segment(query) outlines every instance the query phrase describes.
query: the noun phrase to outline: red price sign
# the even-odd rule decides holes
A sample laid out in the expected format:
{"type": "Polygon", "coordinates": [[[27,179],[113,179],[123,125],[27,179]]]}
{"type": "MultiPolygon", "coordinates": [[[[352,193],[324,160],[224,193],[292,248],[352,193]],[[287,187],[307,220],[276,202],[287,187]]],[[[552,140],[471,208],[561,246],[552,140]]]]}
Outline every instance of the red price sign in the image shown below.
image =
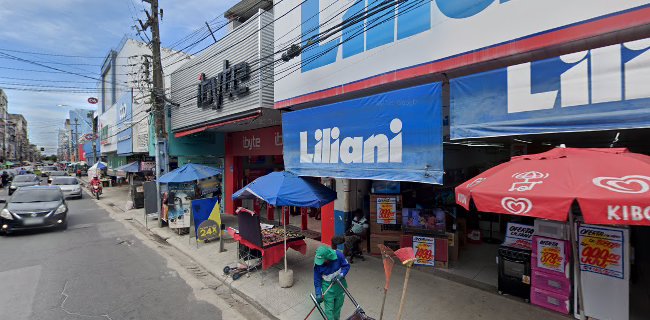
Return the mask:
{"type": "Polygon", "coordinates": [[[581,270],[619,278],[623,278],[623,242],[622,231],[611,228],[581,226],[579,229],[579,257],[581,270]]]}
{"type": "Polygon", "coordinates": [[[565,267],[566,269],[567,259],[565,252],[568,243],[564,241],[560,240],[541,237],[536,237],[534,241],[535,241],[537,256],[537,266],[548,270],[565,273],[565,267]]]}
{"type": "Polygon", "coordinates": [[[397,224],[397,211],[396,198],[390,198],[377,198],[377,223],[382,224],[397,224]]]}
{"type": "Polygon", "coordinates": [[[416,260],[414,264],[421,265],[435,266],[435,239],[427,237],[413,236],[413,249],[415,253],[416,260]]]}

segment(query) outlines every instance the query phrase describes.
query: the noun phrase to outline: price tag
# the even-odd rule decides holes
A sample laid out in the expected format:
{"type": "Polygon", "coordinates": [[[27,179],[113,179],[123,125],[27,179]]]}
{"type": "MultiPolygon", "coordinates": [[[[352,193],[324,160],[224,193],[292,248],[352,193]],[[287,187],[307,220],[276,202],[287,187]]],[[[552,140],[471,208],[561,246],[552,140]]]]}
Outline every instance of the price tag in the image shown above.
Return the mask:
{"type": "Polygon", "coordinates": [[[565,242],[558,240],[540,237],[535,238],[537,250],[537,266],[544,269],[564,273],[567,262],[565,251],[565,242]]]}
{"type": "Polygon", "coordinates": [[[435,266],[435,238],[415,236],[413,238],[413,249],[415,253],[415,257],[416,259],[415,264],[418,265],[435,266]]]}
{"type": "Polygon", "coordinates": [[[377,224],[397,224],[397,207],[396,198],[392,197],[388,197],[384,198],[377,198],[377,224]]]}
{"type": "Polygon", "coordinates": [[[623,231],[609,228],[581,225],[578,230],[578,234],[580,269],[583,271],[597,273],[606,276],[624,279],[624,268],[623,264],[624,253],[623,249],[624,239],[623,231]]]}

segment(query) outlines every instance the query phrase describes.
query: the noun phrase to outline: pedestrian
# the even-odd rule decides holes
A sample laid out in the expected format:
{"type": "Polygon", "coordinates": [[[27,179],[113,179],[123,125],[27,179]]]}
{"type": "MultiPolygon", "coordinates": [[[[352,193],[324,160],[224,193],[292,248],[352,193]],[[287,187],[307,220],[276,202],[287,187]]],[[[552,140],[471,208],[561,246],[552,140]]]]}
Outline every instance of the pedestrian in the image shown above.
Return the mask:
{"type": "Polygon", "coordinates": [[[8,175],[7,171],[3,171],[1,176],[0,176],[2,183],[3,187],[8,185],[9,177],[9,173],[8,175]]]}
{"type": "Polygon", "coordinates": [[[320,246],[316,251],[314,262],[314,282],[316,297],[318,303],[324,302],[324,311],[328,320],[339,320],[342,307],[343,306],[345,293],[339,282],[347,289],[347,284],[345,277],[350,269],[350,265],[341,251],[336,250],[325,246],[320,246]]]}
{"type": "Polygon", "coordinates": [[[17,174],[21,175],[25,175],[26,174],[26,170],[25,169],[21,167],[19,173],[17,174]]]}

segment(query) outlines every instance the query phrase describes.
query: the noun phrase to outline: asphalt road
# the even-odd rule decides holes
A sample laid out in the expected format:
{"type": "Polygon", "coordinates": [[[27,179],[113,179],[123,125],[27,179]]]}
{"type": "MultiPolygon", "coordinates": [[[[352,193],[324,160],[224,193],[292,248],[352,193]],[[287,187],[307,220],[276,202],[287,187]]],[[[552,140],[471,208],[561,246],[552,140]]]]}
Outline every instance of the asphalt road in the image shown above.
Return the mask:
{"type": "MultiPolygon", "coordinates": [[[[0,319],[86,319],[222,319],[222,313],[215,305],[195,298],[196,289],[188,284],[170,265],[167,259],[133,235],[133,231],[128,229],[120,222],[111,219],[86,193],[83,200],[69,200],[69,222],[67,231],[51,231],[22,233],[0,238],[0,319]]],[[[1,190],[2,199],[6,197],[6,190],[1,190]]]]}

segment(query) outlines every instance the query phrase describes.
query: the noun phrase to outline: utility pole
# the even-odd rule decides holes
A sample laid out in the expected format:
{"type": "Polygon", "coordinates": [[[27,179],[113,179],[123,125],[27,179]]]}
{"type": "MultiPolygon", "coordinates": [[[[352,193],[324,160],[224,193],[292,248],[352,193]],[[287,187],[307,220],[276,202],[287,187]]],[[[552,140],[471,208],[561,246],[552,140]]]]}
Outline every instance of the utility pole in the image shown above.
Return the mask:
{"type": "MultiPolygon", "coordinates": [[[[167,169],[167,136],[165,122],[165,114],[163,74],[161,59],[159,24],[159,13],[158,0],[142,0],[150,4],[150,13],[146,11],[147,19],[146,23],[139,22],[142,32],[151,27],[151,42],[153,73],[153,89],[151,95],[151,101],[153,104],[152,110],[154,114],[156,141],[156,165],[157,209],[159,213],[162,206],[159,179],[163,171],[167,169]]],[[[159,215],[158,223],[160,227],[162,222],[159,215]]],[[[145,217],[145,223],[149,218],[145,217]]]]}

